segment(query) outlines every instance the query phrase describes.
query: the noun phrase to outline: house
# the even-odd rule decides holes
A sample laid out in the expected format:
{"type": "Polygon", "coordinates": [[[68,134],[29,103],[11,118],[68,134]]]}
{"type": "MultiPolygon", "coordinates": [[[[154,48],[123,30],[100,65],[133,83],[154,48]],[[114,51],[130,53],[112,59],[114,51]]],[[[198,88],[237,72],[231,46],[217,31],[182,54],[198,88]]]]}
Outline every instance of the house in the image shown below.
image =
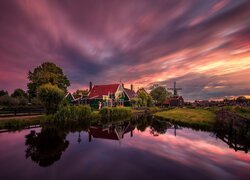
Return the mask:
{"type": "Polygon", "coordinates": [[[94,108],[98,108],[98,105],[100,101],[102,104],[102,106],[129,106],[130,104],[130,99],[134,97],[136,93],[131,89],[124,88],[124,85],[120,83],[115,84],[99,85],[94,85],[92,89],[92,84],[90,81],[90,90],[87,99],[88,104],[90,104],[90,106],[94,108]]]}
{"type": "Polygon", "coordinates": [[[167,99],[163,102],[163,105],[167,107],[179,107],[184,106],[184,100],[182,96],[175,96],[171,97],[167,99]]]}
{"type": "Polygon", "coordinates": [[[125,96],[124,102],[124,106],[131,106],[131,102],[130,104],[131,99],[137,97],[137,93],[133,90],[133,86],[131,83],[131,88],[129,89],[124,87],[124,85],[122,86],[124,90],[125,96]]]}
{"type": "Polygon", "coordinates": [[[86,97],[80,96],[76,97],[71,93],[68,92],[65,97],[64,97],[69,104],[86,104],[86,97]]]}
{"type": "Polygon", "coordinates": [[[65,98],[68,103],[74,103],[72,102],[76,100],[75,99],[73,95],[69,92],[68,92],[64,98],[65,98]]]}

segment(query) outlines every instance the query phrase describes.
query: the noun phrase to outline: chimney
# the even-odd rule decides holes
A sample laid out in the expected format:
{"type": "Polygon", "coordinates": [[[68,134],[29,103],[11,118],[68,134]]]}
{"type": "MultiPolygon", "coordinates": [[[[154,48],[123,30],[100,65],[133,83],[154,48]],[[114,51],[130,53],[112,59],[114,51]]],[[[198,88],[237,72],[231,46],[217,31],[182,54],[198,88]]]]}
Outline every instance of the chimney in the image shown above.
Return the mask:
{"type": "Polygon", "coordinates": [[[131,91],[133,91],[133,84],[131,84],[131,91]]]}
{"type": "Polygon", "coordinates": [[[89,85],[89,91],[93,90],[92,89],[92,82],[90,80],[89,85]]]}

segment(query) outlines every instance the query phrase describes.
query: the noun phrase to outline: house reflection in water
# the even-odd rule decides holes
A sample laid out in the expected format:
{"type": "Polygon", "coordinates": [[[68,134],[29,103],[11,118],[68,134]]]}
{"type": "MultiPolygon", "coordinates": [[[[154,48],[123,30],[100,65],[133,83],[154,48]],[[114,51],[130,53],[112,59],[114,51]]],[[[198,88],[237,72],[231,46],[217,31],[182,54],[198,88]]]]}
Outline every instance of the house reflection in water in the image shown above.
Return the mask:
{"type": "Polygon", "coordinates": [[[130,133],[130,137],[133,137],[133,131],[135,128],[136,127],[129,122],[124,122],[122,123],[112,124],[104,126],[101,125],[93,126],[90,127],[88,132],[89,134],[89,142],[91,142],[93,137],[94,138],[103,139],[114,140],[121,141],[119,140],[123,139],[125,134],[130,133]]]}

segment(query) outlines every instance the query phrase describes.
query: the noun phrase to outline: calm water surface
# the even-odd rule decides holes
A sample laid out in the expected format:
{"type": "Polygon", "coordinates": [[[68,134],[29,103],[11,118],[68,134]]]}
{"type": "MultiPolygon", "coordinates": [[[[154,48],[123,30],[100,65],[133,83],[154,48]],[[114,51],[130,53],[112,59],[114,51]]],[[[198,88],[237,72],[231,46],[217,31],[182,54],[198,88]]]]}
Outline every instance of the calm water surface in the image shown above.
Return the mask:
{"type": "Polygon", "coordinates": [[[250,154],[243,151],[236,151],[227,144],[210,132],[195,131],[191,129],[168,125],[167,128],[159,128],[144,124],[137,124],[129,122],[120,122],[118,123],[97,124],[86,128],[74,128],[74,131],[55,126],[24,130],[17,132],[10,132],[0,133],[0,179],[33,179],[37,180],[42,179],[250,179],[250,154]]]}

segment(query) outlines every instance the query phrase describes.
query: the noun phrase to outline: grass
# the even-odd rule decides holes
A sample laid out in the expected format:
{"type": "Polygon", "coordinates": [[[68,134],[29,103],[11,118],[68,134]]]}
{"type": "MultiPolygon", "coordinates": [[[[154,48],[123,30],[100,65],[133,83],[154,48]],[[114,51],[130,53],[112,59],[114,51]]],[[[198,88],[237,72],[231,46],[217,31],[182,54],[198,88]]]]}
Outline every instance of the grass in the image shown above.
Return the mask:
{"type": "Polygon", "coordinates": [[[27,118],[10,119],[12,118],[8,119],[4,119],[0,120],[0,129],[17,130],[18,130],[25,127],[33,125],[41,124],[45,122],[46,120],[46,116],[39,116],[35,117],[27,118]]]}
{"type": "Polygon", "coordinates": [[[246,107],[232,106],[233,107],[228,107],[229,110],[234,112],[248,119],[249,121],[250,119],[250,107],[246,107]]]}
{"type": "Polygon", "coordinates": [[[119,118],[126,118],[131,117],[132,113],[132,112],[131,108],[123,107],[106,107],[102,108],[99,112],[99,114],[100,114],[102,118],[106,119],[119,118]]]}
{"type": "Polygon", "coordinates": [[[92,111],[91,113],[91,108],[88,106],[82,105],[78,105],[80,106],[66,106],[59,109],[55,114],[51,115],[48,119],[51,119],[55,121],[78,121],[86,119],[91,117],[92,111]]]}
{"type": "Polygon", "coordinates": [[[157,118],[169,120],[169,121],[178,123],[182,125],[192,126],[209,127],[213,125],[215,123],[216,117],[215,113],[211,111],[202,109],[196,109],[180,108],[177,108],[166,111],[158,112],[154,114],[157,118]]]}

